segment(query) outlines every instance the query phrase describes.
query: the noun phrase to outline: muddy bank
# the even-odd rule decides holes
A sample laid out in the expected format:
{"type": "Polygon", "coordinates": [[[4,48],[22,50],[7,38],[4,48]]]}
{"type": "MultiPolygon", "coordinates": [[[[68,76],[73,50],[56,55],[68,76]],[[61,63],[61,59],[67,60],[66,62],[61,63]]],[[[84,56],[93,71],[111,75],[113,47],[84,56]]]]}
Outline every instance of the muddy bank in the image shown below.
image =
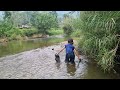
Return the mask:
{"type": "Polygon", "coordinates": [[[14,40],[26,40],[39,38],[48,38],[50,36],[48,35],[36,34],[35,34],[31,36],[30,37],[26,36],[23,37],[18,35],[18,36],[12,39],[8,38],[10,37],[0,38],[0,43],[4,43],[14,40]]]}

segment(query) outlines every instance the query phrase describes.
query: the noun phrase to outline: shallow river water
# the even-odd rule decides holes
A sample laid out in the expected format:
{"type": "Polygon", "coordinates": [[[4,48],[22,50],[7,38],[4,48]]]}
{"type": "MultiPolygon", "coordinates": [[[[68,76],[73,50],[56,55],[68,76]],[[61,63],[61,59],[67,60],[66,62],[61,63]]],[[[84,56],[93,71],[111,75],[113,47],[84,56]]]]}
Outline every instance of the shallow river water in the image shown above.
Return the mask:
{"type": "Polygon", "coordinates": [[[78,67],[78,60],[76,56],[75,59],[75,65],[66,64],[64,61],[65,59],[65,52],[64,50],[61,54],[60,52],[60,58],[61,62],[60,63],[56,63],[55,58],[55,53],[56,53],[63,47],[65,43],[61,43],[66,40],[60,36],[57,37],[53,37],[41,39],[33,39],[26,41],[14,41],[0,45],[0,79],[118,79],[119,77],[118,75],[112,74],[108,73],[110,74],[105,73],[98,68],[91,60],[87,59],[85,55],[81,55],[82,61],[79,65],[78,67]],[[54,49],[54,50],[51,49],[55,48],[54,49]]]}

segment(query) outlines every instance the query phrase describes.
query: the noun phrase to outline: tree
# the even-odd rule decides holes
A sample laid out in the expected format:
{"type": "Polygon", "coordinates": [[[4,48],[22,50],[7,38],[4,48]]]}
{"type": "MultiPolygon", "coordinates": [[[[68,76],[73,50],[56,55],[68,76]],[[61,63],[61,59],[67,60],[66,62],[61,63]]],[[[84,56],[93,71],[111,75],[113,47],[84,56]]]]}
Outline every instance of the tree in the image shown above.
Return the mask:
{"type": "Polygon", "coordinates": [[[40,14],[36,11],[35,11],[31,12],[30,24],[31,22],[32,26],[36,26],[36,20],[37,18],[36,17],[40,14]]]}
{"type": "Polygon", "coordinates": [[[10,23],[8,24],[12,24],[13,27],[13,21],[11,17],[12,17],[12,15],[11,11],[4,11],[4,18],[3,16],[4,21],[10,23]]]}
{"type": "Polygon", "coordinates": [[[12,23],[9,22],[7,18],[6,20],[2,21],[0,21],[0,37],[3,37],[1,38],[6,37],[6,32],[12,29],[13,26],[12,23]]]}
{"type": "Polygon", "coordinates": [[[37,13],[33,15],[34,17],[33,21],[33,25],[37,28],[39,33],[46,34],[48,34],[48,30],[51,30],[49,29],[55,27],[56,23],[56,19],[55,19],[54,15],[51,14],[46,12],[41,12],[43,13],[37,13]],[[35,18],[35,16],[36,16],[36,17],[35,18]]]}
{"type": "Polygon", "coordinates": [[[73,31],[72,20],[74,19],[67,14],[64,14],[63,25],[63,29],[65,34],[69,36],[72,32],[73,31]]]}
{"type": "Polygon", "coordinates": [[[6,32],[12,29],[13,27],[13,23],[11,18],[11,14],[12,15],[10,11],[5,11],[4,14],[3,20],[4,19],[3,21],[0,21],[0,37],[3,37],[1,38],[6,37],[6,32]]]}
{"type": "Polygon", "coordinates": [[[55,21],[54,26],[56,28],[58,28],[58,16],[57,18],[58,15],[56,11],[49,12],[51,13],[49,14],[53,15],[55,21]]]}
{"type": "Polygon", "coordinates": [[[10,19],[12,14],[11,13],[10,11],[5,11],[4,14],[4,18],[3,16],[4,20],[6,19],[10,19]]]}

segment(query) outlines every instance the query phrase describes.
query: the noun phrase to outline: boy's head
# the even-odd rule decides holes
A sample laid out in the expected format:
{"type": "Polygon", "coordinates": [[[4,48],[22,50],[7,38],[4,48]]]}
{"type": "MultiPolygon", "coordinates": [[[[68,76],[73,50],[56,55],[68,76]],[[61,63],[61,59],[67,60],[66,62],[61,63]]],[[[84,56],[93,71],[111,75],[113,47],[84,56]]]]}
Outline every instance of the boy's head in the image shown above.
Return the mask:
{"type": "Polygon", "coordinates": [[[73,39],[68,39],[68,43],[73,44],[73,39]]]}

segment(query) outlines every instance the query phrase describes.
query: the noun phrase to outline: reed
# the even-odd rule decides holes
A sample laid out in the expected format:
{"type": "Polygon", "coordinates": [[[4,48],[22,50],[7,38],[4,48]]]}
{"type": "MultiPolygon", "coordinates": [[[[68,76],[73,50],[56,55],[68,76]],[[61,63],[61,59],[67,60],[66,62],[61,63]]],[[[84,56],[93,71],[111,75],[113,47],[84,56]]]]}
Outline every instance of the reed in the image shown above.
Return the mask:
{"type": "Polygon", "coordinates": [[[79,40],[79,46],[81,47],[85,54],[89,55],[89,56],[94,58],[98,63],[99,66],[105,71],[110,71],[114,66],[114,57],[116,56],[116,52],[118,47],[119,41],[118,35],[120,34],[120,11],[81,11],[80,16],[80,27],[79,29],[81,33],[80,37],[83,38],[79,40]]]}

